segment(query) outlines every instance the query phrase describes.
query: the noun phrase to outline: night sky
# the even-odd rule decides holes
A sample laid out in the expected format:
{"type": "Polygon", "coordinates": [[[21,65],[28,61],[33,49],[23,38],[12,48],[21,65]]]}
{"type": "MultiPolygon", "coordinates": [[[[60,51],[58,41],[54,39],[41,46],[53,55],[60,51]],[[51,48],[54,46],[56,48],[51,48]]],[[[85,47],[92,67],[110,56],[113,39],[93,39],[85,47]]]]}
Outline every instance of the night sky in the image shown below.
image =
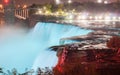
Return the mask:
{"type": "MultiPolygon", "coordinates": [[[[41,3],[47,3],[52,2],[52,3],[56,0],[15,0],[17,4],[26,4],[30,5],[34,3],[37,4],[41,4],[39,3],[43,4],[41,3]]],[[[71,0],[73,1],[77,1],[78,2],[83,1],[81,2],[88,1],[96,1],[94,0],[71,0]]],[[[106,0],[109,1],[117,1],[115,0],[106,0]]],[[[0,3],[2,3],[2,0],[0,0],[0,3]]],[[[66,0],[60,0],[63,1],[68,1],[66,0]]]]}

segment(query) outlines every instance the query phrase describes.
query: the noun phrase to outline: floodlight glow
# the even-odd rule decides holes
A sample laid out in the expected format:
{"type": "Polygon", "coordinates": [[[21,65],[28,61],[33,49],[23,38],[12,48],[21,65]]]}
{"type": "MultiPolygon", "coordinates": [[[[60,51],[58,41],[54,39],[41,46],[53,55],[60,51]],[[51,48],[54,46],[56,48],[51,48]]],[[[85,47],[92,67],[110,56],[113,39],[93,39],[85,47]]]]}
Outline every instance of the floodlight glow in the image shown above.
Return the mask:
{"type": "Polygon", "coordinates": [[[92,19],[94,17],[90,16],[89,19],[92,19]]]}
{"type": "Polygon", "coordinates": [[[78,16],[77,19],[81,19],[81,16],[78,16]]]}
{"type": "Polygon", "coordinates": [[[39,9],[38,12],[40,14],[43,12],[39,9]]]}
{"type": "Polygon", "coordinates": [[[0,5],[0,9],[3,9],[3,5],[1,3],[0,5]]]}
{"type": "Polygon", "coordinates": [[[120,20],[120,17],[117,18],[120,20]]]}
{"type": "Polygon", "coordinates": [[[84,14],[82,17],[81,15],[81,19],[84,19],[82,20],[86,19],[86,17],[84,14]]]}
{"type": "Polygon", "coordinates": [[[73,15],[69,15],[69,19],[73,19],[73,15]]]}
{"type": "Polygon", "coordinates": [[[27,5],[24,5],[23,8],[27,8],[27,5]]]}
{"type": "Polygon", "coordinates": [[[111,18],[114,20],[116,20],[118,18],[115,16],[111,18]]]}
{"type": "Polygon", "coordinates": [[[95,16],[95,20],[98,20],[98,16],[95,16]]]}
{"type": "Polygon", "coordinates": [[[114,25],[117,23],[113,22],[111,23],[114,25]]]}
{"type": "Polygon", "coordinates": [[[71,3],[73,2],[70,0],[68,0],[69,5],[71,3]]]}
{"type": "Polygon", "coordinates": [[[59,0],[55,0],[56,4],[60,4],[62,2],[59,0]]]}
{"type": "Polygon", "coordinates": [[[102,16],[98,16],[98,19],[102,19],[103,17],[102,16]]]}
{"type": "Polygon", "coordinates": [[[108,4],[108,1],[104,1],[104,4],[108,4]]]}
{"type": "Polygon", "coordinates": [[[110,20],[112,18],[109,16],[105,16],[105,20],[110,20]]]}
{"type": "Polygon", "coordinates": [[[4,3],[8,4],[9,2],[9,0],[4,0],[4,3]]]}
{"type": "Polygon", "coordinates": [[[102,0],[97,0],[98,3],[102,3],[102,0]]]}
{"type": "Polygon", "coordinates": [[[59,15],[59,12],[56,12],[56,15],[59,15]]]}

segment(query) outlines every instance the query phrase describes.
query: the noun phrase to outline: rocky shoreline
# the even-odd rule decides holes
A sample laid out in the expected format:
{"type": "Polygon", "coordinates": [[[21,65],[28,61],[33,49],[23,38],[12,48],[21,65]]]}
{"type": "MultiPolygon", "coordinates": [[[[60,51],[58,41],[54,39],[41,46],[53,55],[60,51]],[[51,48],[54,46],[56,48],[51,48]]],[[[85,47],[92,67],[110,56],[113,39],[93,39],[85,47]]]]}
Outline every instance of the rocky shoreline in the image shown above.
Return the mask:
{"type": "Polygon", "coordinates": [[[119,75],[120,71],[119,72],[120,66],[119,49],[115,50],[108,47],[107,48],[107,43],[111,37],[112,38],[114,36],[119,36],[120,34],[119,28],[116,28],[116,27],[112,25],[110,26],[106,29],[106,26],[98,26],[98,27],[94,25],[95,26],[87,25],[83,25],[79,24],[76,26],[80,26],[81,28],[90,29],[94,31],[92,32],[91,32],[86,35],[76,36],[68,38],[62,38],[62,40],[77,40],[78,42],[70,44],[61,45],[57,46],[55,46],[49,47],[53,50],[57,51],[58,61],[58,63],[54,69],[54,71],[53,69],[55,75],[88,75],[119,75]]]}

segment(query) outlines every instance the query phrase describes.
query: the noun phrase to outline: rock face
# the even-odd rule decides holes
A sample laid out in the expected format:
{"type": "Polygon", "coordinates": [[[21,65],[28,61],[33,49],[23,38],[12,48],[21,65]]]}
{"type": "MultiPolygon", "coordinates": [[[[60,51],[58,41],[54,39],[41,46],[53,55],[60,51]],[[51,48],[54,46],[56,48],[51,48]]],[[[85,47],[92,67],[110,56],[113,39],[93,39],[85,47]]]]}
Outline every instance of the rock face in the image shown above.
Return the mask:
{"type": "Polygon", "coordinates": [[[59,59],[58,63],[54,69],[54,75],[119,75],[120,73],[120,61],[119,50],[105,49],[92,49],[82,50],[78,50],[77,46],[76,48],[72,48],[72,49],[69,47],[63,47],[59,49],[58,48],[58,52],[57,55],[59,59]]]}

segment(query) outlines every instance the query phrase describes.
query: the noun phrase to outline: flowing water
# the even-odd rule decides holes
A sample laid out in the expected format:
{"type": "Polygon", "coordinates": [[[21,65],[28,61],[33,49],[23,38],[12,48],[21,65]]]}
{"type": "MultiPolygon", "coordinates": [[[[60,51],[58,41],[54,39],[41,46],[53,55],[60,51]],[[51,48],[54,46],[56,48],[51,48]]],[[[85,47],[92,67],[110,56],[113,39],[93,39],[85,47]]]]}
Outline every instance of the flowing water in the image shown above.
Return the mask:
{"type": "MultiPolygon", "coordinates": [[[[28,33],[24,32],[24,30],[21,30],[13,28],[5,28],[0,30],[0,67],[3,67],[4,70],[15,68],[19,71],[17,72],[24,72],[25,70],[25,68],[31,68],[35,69],[39,67],[43,67],[41,68],[47,67],[51,67],[56,65],[57,61],[56,52],[49,50],[49,48],[50,46],[59,45],[60,39],[63,38],[74,36],[87,34],[88,33],[92,31],[90,30],[82,29],[79,27],[71,25],[67,25],[52,23],[44,23],[40,22],[35,25],[34,29],[33,29],[28,33]]],[[[71,43],[71,41],[67,41],[66,43],[71,43]]]]}

